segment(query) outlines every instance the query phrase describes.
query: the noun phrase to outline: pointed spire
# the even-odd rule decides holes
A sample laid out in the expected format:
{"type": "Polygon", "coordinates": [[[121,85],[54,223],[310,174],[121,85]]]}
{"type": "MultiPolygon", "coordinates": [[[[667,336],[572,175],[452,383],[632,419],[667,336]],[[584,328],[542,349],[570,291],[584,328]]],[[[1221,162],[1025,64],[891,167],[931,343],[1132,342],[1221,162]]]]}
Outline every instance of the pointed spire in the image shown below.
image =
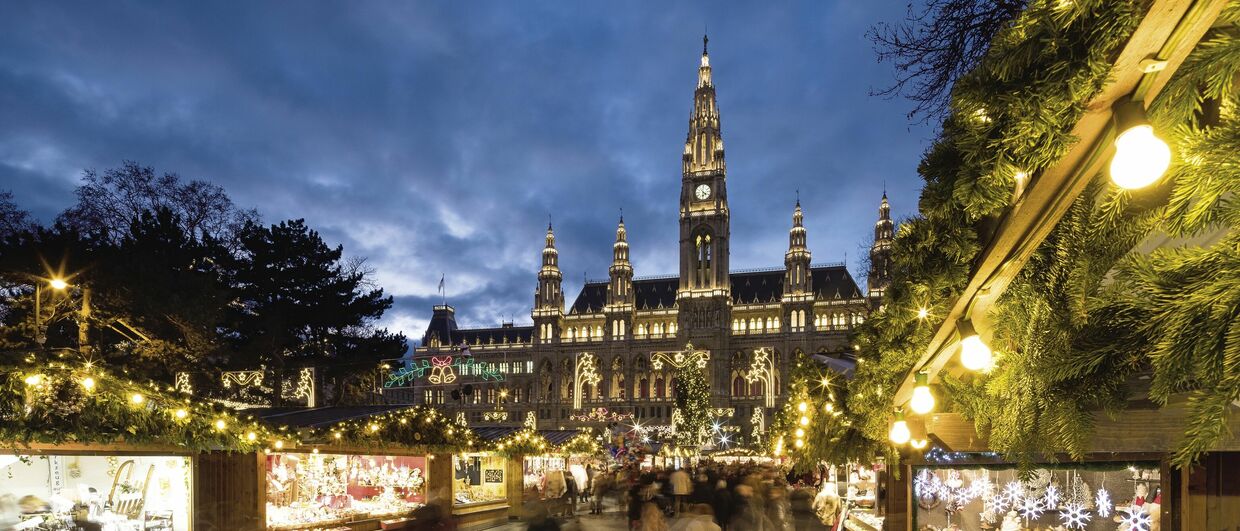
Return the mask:
{"type": "Polygon", "coordinates": [[[707,57],[708,53],[707,49],[708,39],[708,35],[704,32],[703,39],[703,50],[702,55],[707,57]]]}
{"type": "Polygon", "coordinates": [[[714,86],[712,80],[712,71],[705,48],[708,38],[704,37],[704,48],[699,69],[697,88],[694,94],[694,105],[691,113],[688,133],[684,150],[684,173],[715,170],[721,171],[725,169],[724,160],[724,152],[719,114],[714,86]]]}

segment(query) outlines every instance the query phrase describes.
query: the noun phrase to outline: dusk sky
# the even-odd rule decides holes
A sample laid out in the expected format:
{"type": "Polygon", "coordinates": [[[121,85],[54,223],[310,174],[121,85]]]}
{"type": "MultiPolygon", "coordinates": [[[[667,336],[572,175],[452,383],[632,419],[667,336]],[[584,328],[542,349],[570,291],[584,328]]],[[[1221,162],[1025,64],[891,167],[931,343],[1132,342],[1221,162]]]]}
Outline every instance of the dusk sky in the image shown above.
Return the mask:
{"type": "Polygon", "coordinates": [[[223,186],[239,206],[257,208],[266,222],[301,217],[349,255],[368,257],[380,284],[397,302],[383,323],[418,340],[432,311],[441,274],[446,274],[447,298],[464,326],[496,326],[502,319],[528,323],[548,213],[554,221],[569,305],[585,278],[606,278],[618,213],[623,208],[636,276],[677,272],[677,207],[683,150],[704,28],[708,28],[727,156],[733,269],[782,265],[796,190],[800,191],[814,262],[844,261],[858,280],[885,183],[897,219],[914,213],[920,182],[915,167],[934,129],[907,121],[908,102],[867,95],[891,82],[893,66],[878,63],[865,33],[874,23],[899,21],[907,13],[905,0],[778,2],[125,2],[5,2],[0,14],[0,190],[11,190],[18,204],[46,223],[71,204],[83,170],[117,167],[126,159],[223,186]]]}

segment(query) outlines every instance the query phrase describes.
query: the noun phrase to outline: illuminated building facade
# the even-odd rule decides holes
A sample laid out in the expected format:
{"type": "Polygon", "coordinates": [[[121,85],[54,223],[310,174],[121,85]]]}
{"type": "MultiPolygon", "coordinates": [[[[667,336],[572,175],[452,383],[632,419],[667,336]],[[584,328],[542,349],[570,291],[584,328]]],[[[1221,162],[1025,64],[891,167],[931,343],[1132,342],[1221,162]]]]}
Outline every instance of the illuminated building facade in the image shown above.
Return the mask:
{"type": "MultiPolygon", "coordinates": [[[[394,369],[400,387],[410,387],[413,402],[440,405],[472,424],[535,425],[541,429],[595,426],[618,420],[651,426],[670,425],[673,413],[672,367],[656,362],[655,354],[683,351],[690,342],[695,350],[709,353],[707,368],[718,413],[738,441],[745,439],[781,405],[787,371],[796,352],[818,355],[838,368],[852,366],[847,335],[868,313],[872,304],[843,264],[812,265],[799,200],[794,209],[783,267],[737,271],[729,270],[730,232],[725,160],[719,110],[704,41],[688,134],[683,150],[679,213],[680,274],[660,277],[635,277],[623,217],[618,222],[608,280],[588,281],[566,309],[553,226],[547,227],[530,326],[458,329],[452,306],[437,306],[420,345],[403,368],[394,369]],[[765,348],[766,378],[756,378],[755,351],[765,348]],[[460,372],[459,379],[444,385],[444,371],[460,372]],[[438,385],[425,381],[437,375],[438,385]]],[[[885,193],[876,227],[869,295],[880,294],[890,277],[888,253],[893,230],[885,193]]]]}

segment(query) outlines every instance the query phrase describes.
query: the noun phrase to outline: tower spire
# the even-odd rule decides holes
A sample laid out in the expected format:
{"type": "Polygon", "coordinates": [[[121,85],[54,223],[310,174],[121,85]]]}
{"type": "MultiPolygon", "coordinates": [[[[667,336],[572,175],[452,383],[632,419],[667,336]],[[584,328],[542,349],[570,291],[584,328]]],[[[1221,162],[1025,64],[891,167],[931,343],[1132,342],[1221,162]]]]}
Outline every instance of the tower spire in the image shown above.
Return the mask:
{"type": "Polygon", "coordinates": [[[545,237],[545,246],[542,252],[542,264],[538,274],[538,288],[535,294],[535,303],[532,312],[532,317],[539,330],[539,340],[545,342],[551,341],[558,337],[560,325],[559,321],[563,317],[564,298],[562,290],[562,273],[558,266],[558,252],[555,246],[555,236],[549,217],[549,221],[545,237]]]}
{"type": "Polygon", "coordinates": [[[807,247],[807,234],[803,224],[803,213],[799,200],[799,191],[793,214],[793,224],[789,234],[789,248],[785,255],[786,273],[784,287],[784,294],[788,296],[805,294],[811,292],[810,283],[812,278],[810,274],[810,267],[812,256],[807,247]]]}
{"type": "Polygon", "coordinates": [[[879,217],[874,228],[874,242],[870,250],[870,262],[871,266],[867,276],[867,282],[868,294],[872,305],[877,306],[891,281],[891,249],[894,237],[894,224],[890,217],[890,207],[885,188],[879,206],[879,217]]]}

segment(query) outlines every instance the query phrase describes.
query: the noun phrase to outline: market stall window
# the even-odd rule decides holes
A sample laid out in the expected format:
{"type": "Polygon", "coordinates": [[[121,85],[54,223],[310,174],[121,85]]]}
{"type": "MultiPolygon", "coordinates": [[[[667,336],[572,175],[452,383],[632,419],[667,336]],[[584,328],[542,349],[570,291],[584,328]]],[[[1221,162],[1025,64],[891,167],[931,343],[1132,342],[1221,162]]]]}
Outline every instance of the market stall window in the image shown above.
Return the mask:
{"type": "Polygon", "coordinates": [[[427,459],[421,456],[374,456],[370,455],[282,453],[267,455],[267,524],[269,529],[287,530],[374,519],[387,519],[406,516],[426,503],[427,459]]]}
{"type": "Polygon", "coordinates": [[[473,504],[507,501],[505,457],[486,453],[469,453],[453,456],[453,494],[454,506],[458,507],[473,504]]]}
{"type": "Polygon", "coordinates": [[[116,530],[140,529],[182,531],[190,529],[191,464],[189,458],[180,456],[72,455],[0,455],[0,515],[0,529],[27,530],[93,529],[116,530]]]}
{"type": "Polygon", "coordinates": [[[1123,464],[1105,463],[1079,467],[1053,467],[1036,469],[1023,478],[1012,468],[914,467],[913,481],[916,529],[990,530],[1011,531],[1048,528],[1097,531],[1123,529],[1159,530],[1162,499],[1158,463],[1123,464]]]}

